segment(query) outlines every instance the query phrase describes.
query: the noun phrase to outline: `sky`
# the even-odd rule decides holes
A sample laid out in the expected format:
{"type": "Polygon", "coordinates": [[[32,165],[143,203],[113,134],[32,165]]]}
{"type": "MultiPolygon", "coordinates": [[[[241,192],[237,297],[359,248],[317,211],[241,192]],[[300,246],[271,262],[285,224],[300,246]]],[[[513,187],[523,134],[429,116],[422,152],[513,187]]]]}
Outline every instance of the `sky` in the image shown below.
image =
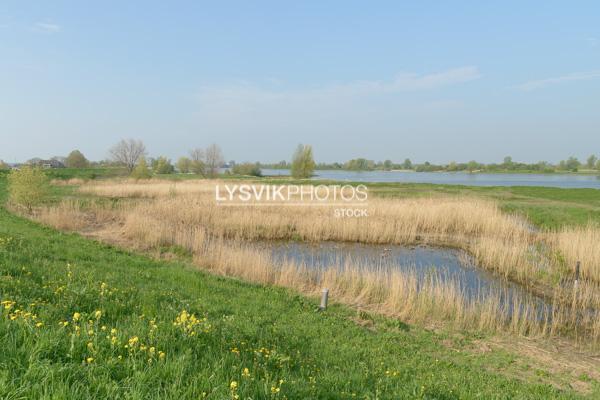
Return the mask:
{"type": "Polygon", "coordinates": [[[352,158],[441,163],[460,161],[500,162],[507,154],[520,162],[557,161],[573,155],[583,159],[593,153],[600,155],[600,1],[479,2],[399,1],[228,1],[212,2],[190,1],[5,1],[0,2],[0,159],[13,163],[35,157],[63,156],[78,148],[91,160],[108,158],[108,149],[122,138],[142,139],[151,156],[165,155],[175,160],[193,148],[219,143],[227,160],[273,162],[290,159],[298,143],[312,144],[317,162],[345,161],[352,158]]]}

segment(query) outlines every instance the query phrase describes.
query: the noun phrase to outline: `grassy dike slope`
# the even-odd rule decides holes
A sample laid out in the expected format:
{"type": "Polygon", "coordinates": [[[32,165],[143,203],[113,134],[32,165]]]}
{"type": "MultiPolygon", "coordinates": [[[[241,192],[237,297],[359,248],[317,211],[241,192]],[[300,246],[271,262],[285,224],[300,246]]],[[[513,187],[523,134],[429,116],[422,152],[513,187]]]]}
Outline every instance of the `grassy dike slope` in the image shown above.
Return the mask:
{"type": "MultiPolygon", "coordinates": [[[[468,351],[475,338],[467,336],[454,340],[448,334],[431,332],[393,320],[360,314],[346,307],[334,305],[325,313],[316,313],[317,302],[283,289],[259,286],[198,272],[181,262],[158,261],[85,239],[77,235],[60,233],[13,215],[0,207],[0,299],[3,303],[0,323],[0,399],[81,398],[179,399],[276,398],[427,398],[445,399],[466,398],[575,398],[574,392],[559,391],[547,383],[547,371],[530,371],[513,356],[498,350],[482,354],[468,351]]],[[[5,197],[5,180],[0,178],[0,197],[5,197]]]]}

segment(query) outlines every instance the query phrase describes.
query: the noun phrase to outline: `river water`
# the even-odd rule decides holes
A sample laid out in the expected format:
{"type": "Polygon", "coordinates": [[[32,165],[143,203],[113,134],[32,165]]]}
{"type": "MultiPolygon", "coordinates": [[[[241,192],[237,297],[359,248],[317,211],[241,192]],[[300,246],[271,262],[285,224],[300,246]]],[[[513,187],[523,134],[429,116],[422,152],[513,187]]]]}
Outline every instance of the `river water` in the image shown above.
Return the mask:
{"type": "MultiPolygon", "coordinates": [[[[420,172],[398,171],[355,171],[333,170],[316,170],[314,179],[359,182],[381,182],[422,183],[475,186],[529,186],[567,188],[587,188],[600,189],[600,175],[552,174],[514,174],[504,173],[492,174],[488,173],[444,172],[420,172]]],[[[262,169],[263,175],[268,176],[288,176],[291,171],[279,169],[262,169]]]]}

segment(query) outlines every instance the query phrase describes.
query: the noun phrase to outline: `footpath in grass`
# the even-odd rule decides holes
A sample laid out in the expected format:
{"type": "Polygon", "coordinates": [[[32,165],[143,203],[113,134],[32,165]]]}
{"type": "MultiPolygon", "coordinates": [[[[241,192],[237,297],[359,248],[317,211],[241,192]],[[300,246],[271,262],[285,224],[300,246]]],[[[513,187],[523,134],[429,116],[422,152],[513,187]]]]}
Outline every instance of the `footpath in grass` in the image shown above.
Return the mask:
{"type": "Polygon", "coordinates": [[[559,391],[547,383],[511,378],[491,370],[510,368],[515,358],[501,353],[474,354],[444,345],[447,335],[430,332],[390,319],[360,314],[346,307],[335,305],[323,313],[316,312],[317,302],[284,289],[258,286],[193,270],[186,264],[154,260],[82,238],[78,235],[61,233],[15,216],[0,208],[0,298],[2,302],[0,323],[0,399],[60,398],[209,399],[262,399],[266,398],[313,399],[357,398],[370,399],[424,398],[437,399],[480,398],[576,398],[572,391],[559,391]]]}

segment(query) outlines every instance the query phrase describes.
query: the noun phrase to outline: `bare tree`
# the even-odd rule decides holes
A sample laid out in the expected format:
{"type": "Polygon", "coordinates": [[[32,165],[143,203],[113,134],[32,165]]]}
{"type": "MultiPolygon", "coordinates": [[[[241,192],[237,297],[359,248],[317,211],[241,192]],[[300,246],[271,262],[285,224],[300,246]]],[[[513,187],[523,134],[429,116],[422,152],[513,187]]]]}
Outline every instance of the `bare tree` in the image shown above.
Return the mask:
{"type": "Polygon", "coordinates": [[[204,150],[200,148],[196,148],[190,151],[190,157],[191,161],[190,166],[190,170],[196,174],[203,175],[205,174],[205,164],[204,160],[205,156],[204,150]]]}
{"type": "Polygon", "coordinates": [[[206,150],[205,157],[206,171],[208,176],[212,178],[216,177],[218,173],[219,168],[224,164],[224,158],[222,152],[219,146],[215,144],[211,144],[206,150]]]}
{"type": "Polygon", "coordinates": [[[146,150],[145,146],[141,140],[127,139],[129,140],[122,140],[113,146],[109,151],[112,159],[116,162],[125,166],[130,174],[133,170],[141,157],[146,155],[146,150]]]}

